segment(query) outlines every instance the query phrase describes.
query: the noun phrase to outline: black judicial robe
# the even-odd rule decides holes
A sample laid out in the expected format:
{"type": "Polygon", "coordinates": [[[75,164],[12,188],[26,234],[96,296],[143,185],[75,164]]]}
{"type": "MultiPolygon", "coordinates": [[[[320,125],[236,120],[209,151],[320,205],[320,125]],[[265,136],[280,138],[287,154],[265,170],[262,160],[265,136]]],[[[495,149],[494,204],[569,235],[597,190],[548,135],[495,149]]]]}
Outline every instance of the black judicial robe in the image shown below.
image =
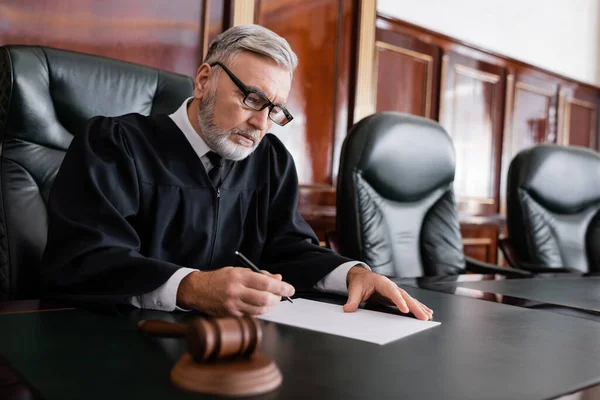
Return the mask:
{"type": "Polygon", "coordinates": [[[235,250],[241,251],[261,268],[277,273],[299,290],[309,289],[340,264],[350,260],[319,246],[316,236],[297,210],[298,182],[293,159],[279,139],[269,134],[265,136],[255,151],[244,160],[230,163],[218,196],[201,161],[181,131],[167,115],[147,116],[131,114],[115,118],[96,117],[89,121],[86,131],[74,138],[53,185],[48,202],[49,233],[42,269],[45,293],[53,297],[65,297],[106,304],[126,303],[129,297],[151,292],[163,284],[180,266],[208,270],[239,264],[234,255],[235,250]]]}

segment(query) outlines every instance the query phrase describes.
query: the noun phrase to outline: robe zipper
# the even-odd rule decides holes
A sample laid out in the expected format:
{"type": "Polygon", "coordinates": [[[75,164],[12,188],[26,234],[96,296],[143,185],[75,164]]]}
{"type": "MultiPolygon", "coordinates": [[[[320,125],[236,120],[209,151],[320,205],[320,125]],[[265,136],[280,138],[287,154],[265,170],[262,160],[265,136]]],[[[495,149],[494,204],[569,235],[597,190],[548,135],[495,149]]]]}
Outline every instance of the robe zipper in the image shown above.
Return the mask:
{"type": "Polygon", "coordinates": [[[209,265],[212,265],[212,261],[214,253],[215,246],[216,244],[217,232],[219,219],[220,199],[221,197],[220,188],[217,188],[216,197],[216,213],[215,222],[213,228],[213,235],[212,246],[209,261],[209,265]]]}

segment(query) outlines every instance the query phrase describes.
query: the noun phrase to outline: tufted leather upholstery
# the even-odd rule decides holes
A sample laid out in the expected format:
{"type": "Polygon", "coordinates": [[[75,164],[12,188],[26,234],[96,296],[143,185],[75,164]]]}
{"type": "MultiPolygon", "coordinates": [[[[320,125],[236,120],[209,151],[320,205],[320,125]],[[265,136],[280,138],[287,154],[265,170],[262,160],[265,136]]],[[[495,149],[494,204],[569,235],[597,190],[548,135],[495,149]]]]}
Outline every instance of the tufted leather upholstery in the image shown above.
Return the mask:
{"type": "Polygon", "coordinates": [[[47,229],[46,201],[55,176],[73,136],[82,131],[88,118],[97,115],[112,116],[135,112],[144,114],[173,112],[193,90],[193,80],[188,77],[151,68],[106,58],[61,50],[34,46],[5,46],[0,48],[0,298],[24,298],[37,296],[39,264],[46,241],[47,229]]]}
{"type": "Polygon", "coordinates": [[[376,272],[392,277],[411,277],[456,274],[464,272],[465,262],[453,188],[455,165],[455,155],[451,139],[442,127],[433,121],[414,116],[391,112],[383,112],[366,118],[355,125],[347,137],[342,148],[337,191],[337,232],[341,248],[347,256],[364,261],[376,272]]]}
{"type": "Polygon", "coordinates": [[[507,191],[507,225],[509,237],[523,268],[532,263],[534,266],[557,268],[564,267],[584,272],[600,272],[600,154],[592,150],[580,147],[567,147],[552,145],[540,145],[520,152],[512,161],[508,172],[507,191]]]}

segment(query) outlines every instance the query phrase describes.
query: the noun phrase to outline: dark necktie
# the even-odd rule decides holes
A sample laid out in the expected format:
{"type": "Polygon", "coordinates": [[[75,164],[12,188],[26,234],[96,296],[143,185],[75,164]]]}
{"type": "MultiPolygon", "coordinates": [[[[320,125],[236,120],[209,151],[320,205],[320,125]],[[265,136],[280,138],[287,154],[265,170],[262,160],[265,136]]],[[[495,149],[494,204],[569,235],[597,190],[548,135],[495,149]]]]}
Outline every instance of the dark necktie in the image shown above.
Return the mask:
{"type": "Polygon", "coordinates": [[[223,169],[223,158],[218,154],[212,151],[211,151],[206,154],[210,161],[213,167],[208,173],[208,175],[212,182],[214,187],[217,188],[220,186],[221,181],[221,177],[223,169]]]}

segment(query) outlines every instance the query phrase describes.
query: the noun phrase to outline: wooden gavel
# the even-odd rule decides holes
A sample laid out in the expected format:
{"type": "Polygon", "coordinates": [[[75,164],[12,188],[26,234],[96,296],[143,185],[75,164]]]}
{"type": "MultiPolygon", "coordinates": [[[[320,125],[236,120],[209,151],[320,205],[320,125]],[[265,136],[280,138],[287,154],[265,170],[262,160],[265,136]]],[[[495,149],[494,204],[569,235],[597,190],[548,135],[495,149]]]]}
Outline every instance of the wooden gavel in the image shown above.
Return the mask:
{"type": "Polygon", "coordinates": [[[258,322],[252,317],[230,317],[226,318],[196,318],[188,324],[181,324],[158,320],[140,320],[137,325],[140,330],[154,336],[176,338],[185,337],[187,342],[189,352],[196,363],[203,363],[236,358],[250,358],[256,353],[262,342],[262,329],[258,322]]]}
{"type": "Polygon", "coordinates": [[[257,319],[247,317],[211,318],[195,318],[188,325],[157,320],[138,321],[138,329],[151,335],[162,337],[186,338],[188,350],[171,369],[170,378],[174,385],[187,391],[225,396],[244,396],[264,394],[281,386],[282,376],[277,366],[269,356],[259,351],[262,341],[262,329],[257,319]]]}

